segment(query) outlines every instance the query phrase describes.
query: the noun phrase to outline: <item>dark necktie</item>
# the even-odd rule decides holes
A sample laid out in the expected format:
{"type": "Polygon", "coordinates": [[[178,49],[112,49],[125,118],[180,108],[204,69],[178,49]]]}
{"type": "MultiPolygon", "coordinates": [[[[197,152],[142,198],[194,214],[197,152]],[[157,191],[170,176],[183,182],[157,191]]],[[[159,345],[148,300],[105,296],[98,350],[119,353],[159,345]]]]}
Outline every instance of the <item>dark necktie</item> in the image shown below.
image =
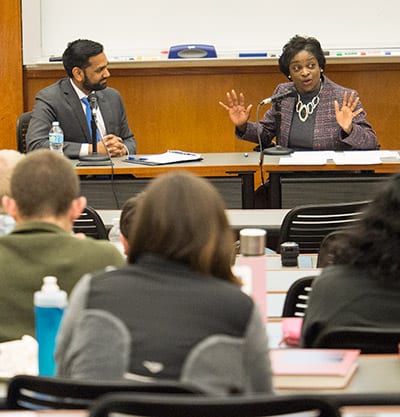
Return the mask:
{"type": "MultiPolygon", "coordinates": [[[[85,97],[80,100],[85,104],[86,108],[86,110],[85,113],[87,122],[89,129],[91,139],[92,137],[92,131],[91,124],[92,116],[92,112],[89,101],[87,97],[85,97]]],[[[100,139],[100,135],[98,129],[96,129],[96,135],[97,141],[98,143],[100,139]]]]}

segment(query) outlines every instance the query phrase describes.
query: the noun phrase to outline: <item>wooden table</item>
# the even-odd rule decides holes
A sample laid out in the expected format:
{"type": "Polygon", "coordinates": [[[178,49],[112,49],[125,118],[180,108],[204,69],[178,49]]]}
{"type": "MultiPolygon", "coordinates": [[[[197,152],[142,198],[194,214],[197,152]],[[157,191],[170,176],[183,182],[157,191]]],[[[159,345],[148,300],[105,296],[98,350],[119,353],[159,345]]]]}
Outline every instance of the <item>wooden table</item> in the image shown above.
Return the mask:
{"type": "MultiPolygon", "coordinates": [[[[289,211],[289,209],[227,209],[226,212],[230,225],[234,230],[238,231],[244,228],[260,228],[265,230],[274,234],[278,234],[283,220],[285,216],[289,211]]],[[[121,210],[95,210],[98,212],[106,226],[111,226],[113,222],[113,219],[120,217],[121,210]]]]}
{"type": "MultiPolygon", "coordinates": [[[[333,174],[348,173],[349,177],[370,179],[371,181],[375,180],[379,177],[383,177],[400,171],[400,159],[393,157],[382,157],[382,164],[367,164],[363,165],[357,164],[337,165],[329,158],[326,164],[322,165],[307,164],[295,165],[281,165],[279,162],[281,157],[273,155],[264,155],[262,170],[269,176],[270,185],[269,194],[269,208],[285,208],[282,204],[282,196],[281,179],[283,174],[290,173],[302,173],[306,177],[305,173],[321,174],[327,178],[334,178],[333,174]]],[[[312,203],[303,192],[303,202],[300,204],[308,204],[312,203]]],[[[364,196],[359,200],[369,199],[364,196]]],[[[362,151],[353,151],[356,152],[364,152],[362,151]]],[[[333,192],[332,188],[330,191],[333,192]]]]}
{"type": "Polygon", "coordinates": [[[164,173],[175,171],[189,171],[197,175],[204,177],[238,177],[241,179],[242,191],[242,208],[254,208],[254,193],[255,183],[254,176],[256,172],[259,172],[259,154],[253,152],[249,154],[239,153],[206,153],[202,154],[203,159],[199,161],[186,162],[173,164],[153,166],[143,165],[126,162],[126,157],[117,158],[113,158],[114,165],[112,167],[108,166],[78,166],[78,161],[73,160],[77,174],[81,176],[94,175],[130,175],[134,178],[148,179],[156,177],[164,173]]]}

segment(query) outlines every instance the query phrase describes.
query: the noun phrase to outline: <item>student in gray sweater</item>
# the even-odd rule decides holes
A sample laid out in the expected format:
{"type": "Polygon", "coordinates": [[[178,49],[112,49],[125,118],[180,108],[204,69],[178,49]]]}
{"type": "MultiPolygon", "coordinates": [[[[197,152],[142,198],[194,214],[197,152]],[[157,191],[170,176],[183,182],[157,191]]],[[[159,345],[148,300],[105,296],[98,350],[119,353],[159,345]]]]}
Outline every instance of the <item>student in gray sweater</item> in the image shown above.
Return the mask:
{"type": "Polygon", "coordinates": [[[121,379],[127,376],[139,380],[174,379],[195,384],[212,393],[245,392],[272,392],[271,374],[266,333],[261,314],[251,298],[241,291],[240,283],[230,270],[234,239],[225,214],[223,200],[216,190],[207,180],[188,173],[180,172],[160,176],[149,185],[139,203],[129,233],[128,266],[107,272],[83,277],[74,290],[60,331],[56,356],[59,376],[89,379],[121,379]]]}

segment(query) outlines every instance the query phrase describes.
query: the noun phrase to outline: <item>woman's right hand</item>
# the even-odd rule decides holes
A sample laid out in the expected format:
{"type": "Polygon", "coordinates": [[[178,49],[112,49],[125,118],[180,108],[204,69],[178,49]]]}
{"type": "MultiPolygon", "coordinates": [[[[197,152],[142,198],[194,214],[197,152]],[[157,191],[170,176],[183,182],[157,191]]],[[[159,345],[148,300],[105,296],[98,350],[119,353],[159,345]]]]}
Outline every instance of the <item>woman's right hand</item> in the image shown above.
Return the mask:
{"type": "Polygon", "coordinates": [[[246,124],[250,116],[250,113],[253,105],[251,104],[246,107],[243,93],[239,93],[239,98],[234,89],[230,92],[226,93],[227,100],[227,104],[220,101],[219,103],[222,107],[228,111],[230,118],[236,127],[240,130],[244,132],[246,128],[246,124]]]}

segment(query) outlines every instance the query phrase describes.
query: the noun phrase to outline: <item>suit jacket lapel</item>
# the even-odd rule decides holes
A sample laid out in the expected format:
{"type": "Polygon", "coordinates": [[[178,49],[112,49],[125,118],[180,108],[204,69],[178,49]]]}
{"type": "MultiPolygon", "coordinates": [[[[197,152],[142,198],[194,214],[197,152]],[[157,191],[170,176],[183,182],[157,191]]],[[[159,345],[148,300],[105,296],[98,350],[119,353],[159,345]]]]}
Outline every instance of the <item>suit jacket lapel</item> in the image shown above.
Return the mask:
{"type": "Polygon", "coordinates": [[[96,92],[98,98],[98,102],[103,120],[106,129],[106,133],[113,132],[114,129],[112,125],[113,116],[112,109],[109,102],[106,98],[104,92],[105,91],[100,90],[96,92]]]}
{"type": "Polygon", "coordinates": [[[80,101],[78,96],[73,88],[69,79],[65,79],[65,81],[62,85],[62,89],[64,93],[67,103],[71,110],[74,115],[75,120],[70,122],[76,123],[77,120],[81,129],[86,142],[91,143],[91,137],[90,133],[85,114],[84,114],[81,101],[80,101]]]}
{"type": "Polygon", "coordinates": [[[284,146],[288,146],[290,130],[292,123],[293,113],[295,104],[295,100],[298,98],[293,97],[289,97],[286,99],[288,104],[281,108],[281,115],[280,138],[280,143],[284,146]]]}

